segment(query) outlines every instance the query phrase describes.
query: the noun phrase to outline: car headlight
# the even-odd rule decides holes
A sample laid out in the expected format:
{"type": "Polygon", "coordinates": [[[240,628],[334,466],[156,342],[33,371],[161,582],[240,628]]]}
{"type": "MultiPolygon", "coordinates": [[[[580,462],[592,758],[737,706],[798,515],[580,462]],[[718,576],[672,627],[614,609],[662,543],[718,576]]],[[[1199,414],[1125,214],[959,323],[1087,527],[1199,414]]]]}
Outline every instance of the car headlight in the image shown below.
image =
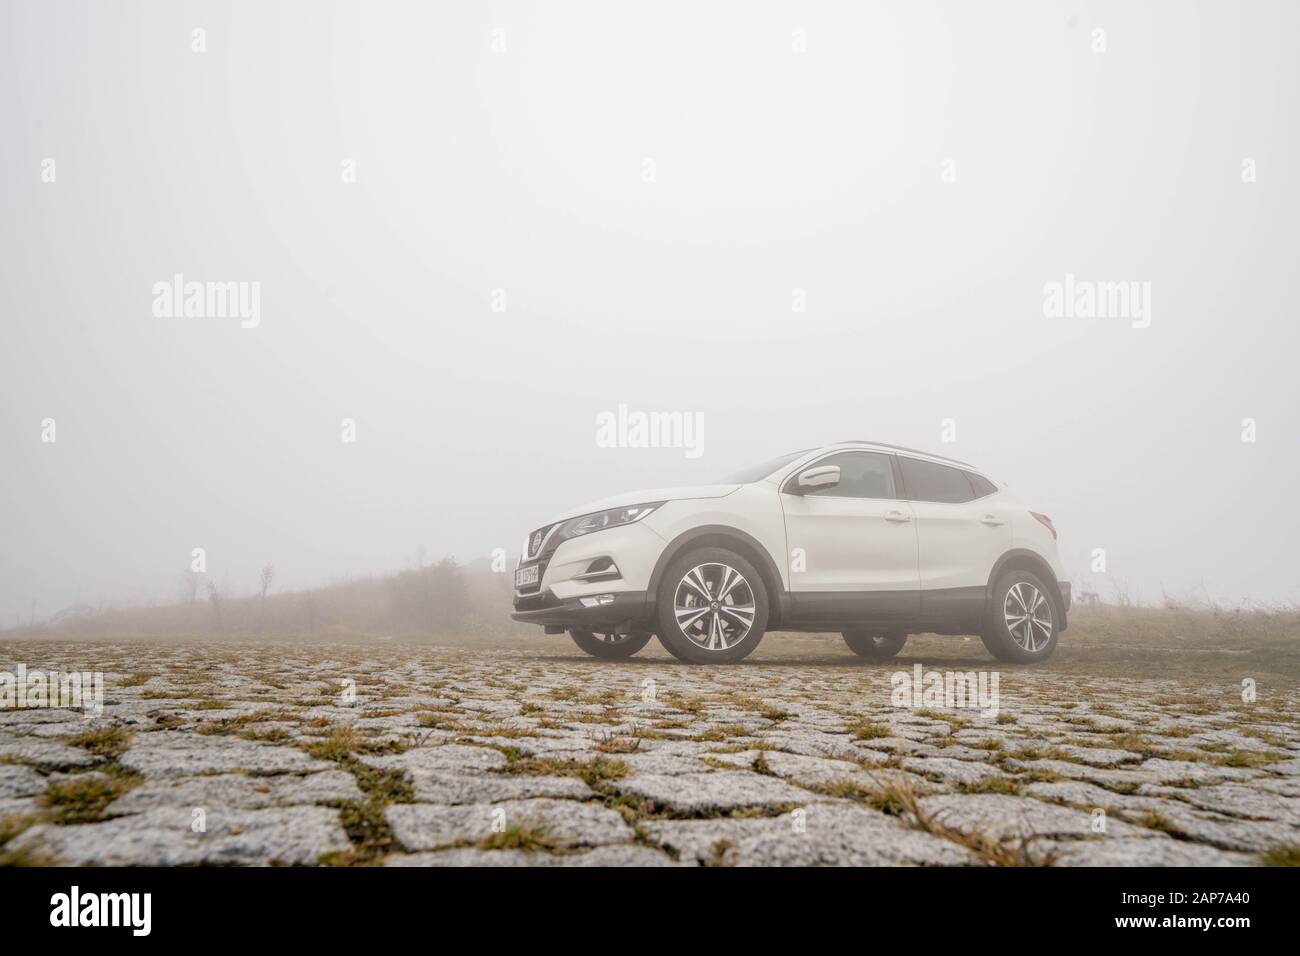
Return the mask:
{"type": "Polygon", "coordinates": [[[560,540],[566,540],[594,532],[633,523],[640,520],[663,504],[665,502],[655,502],[611,509],[566,520],[558,528],[556,534],[560,540]]]}

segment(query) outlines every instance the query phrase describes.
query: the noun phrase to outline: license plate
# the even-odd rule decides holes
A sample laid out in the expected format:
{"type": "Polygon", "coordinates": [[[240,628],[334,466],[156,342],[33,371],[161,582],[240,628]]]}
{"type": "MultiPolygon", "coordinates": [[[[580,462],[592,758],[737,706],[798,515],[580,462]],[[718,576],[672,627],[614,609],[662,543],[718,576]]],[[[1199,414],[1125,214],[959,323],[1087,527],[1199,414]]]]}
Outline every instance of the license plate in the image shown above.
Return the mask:
{"type": "Polygon", "coordinates": [[[515,587],[520,588],[531,585],[537,584],[539,579],[539,570],[537,565],[526,567],[518,568],[515,573],[515,587]]]}

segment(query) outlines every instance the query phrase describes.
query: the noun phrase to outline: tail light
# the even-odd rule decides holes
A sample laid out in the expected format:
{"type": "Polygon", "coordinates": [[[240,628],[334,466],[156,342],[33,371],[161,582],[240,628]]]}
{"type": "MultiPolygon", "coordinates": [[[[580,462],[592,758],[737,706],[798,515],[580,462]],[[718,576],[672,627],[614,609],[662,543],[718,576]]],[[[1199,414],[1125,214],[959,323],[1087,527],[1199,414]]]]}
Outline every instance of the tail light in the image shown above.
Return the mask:
{"type": "Polygon", "coordinates": [[[1043,514],[1030,511],[1032,517],[1047,528],[1051,533],[1053,540],[1057,540],[1057,532],[1050,518],[1043,514]]]}

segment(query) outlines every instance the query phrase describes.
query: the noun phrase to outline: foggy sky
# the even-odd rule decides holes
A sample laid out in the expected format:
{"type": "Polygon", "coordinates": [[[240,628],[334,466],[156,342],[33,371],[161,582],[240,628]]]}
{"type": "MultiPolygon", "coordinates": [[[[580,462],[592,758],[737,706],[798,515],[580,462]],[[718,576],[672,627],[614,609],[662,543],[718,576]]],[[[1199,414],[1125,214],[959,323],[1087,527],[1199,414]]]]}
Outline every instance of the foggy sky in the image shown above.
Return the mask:
{"type": "Polygon", "coordinates": [[[1300,599],[1295,229],[1300,67],[1290,48],[1300,10],[1287,3],[430,3],[119,3],[5,0],[0,26],[0,626],[72,604],[170,599],[195,547],[207,549],[209,575],[233,593],[253,591],[260,566],[274,562],[279,590],[410,566],[417,552],[469,561],[507,548],[558,511],[631,488],[701,483],[782,452],[849,438],[897,442],[972,461],[1055,521],[1070,571],[1088,572],[1093,548],[1105,548],[1109,574],[1149,601],[1204,585],[1215,598],[1300,599]],[[597,447],[596,417],[618,408],[702,414],[704,452],[597,447]],[[1044,284],[1076,280],[1151,283],[1150,323],[1044,315],[1044,284]],[[260,319],[155,317],[153,286],[180,273],[189,281],[260,283],[260,319]],[[356,443],[340,441],[341,419],[356,420],[356,443]],[[42,442],[42,420],[56,420],[57,442],[42,442]],[[191,51],[193,29],[206,30],[206,53],[191,51]],[[1257,441],[1242,442],[1244,418],[1256,419],[1257,441]],[[955,421],[956,442],[941,442],[943,419],[955,421]]]}

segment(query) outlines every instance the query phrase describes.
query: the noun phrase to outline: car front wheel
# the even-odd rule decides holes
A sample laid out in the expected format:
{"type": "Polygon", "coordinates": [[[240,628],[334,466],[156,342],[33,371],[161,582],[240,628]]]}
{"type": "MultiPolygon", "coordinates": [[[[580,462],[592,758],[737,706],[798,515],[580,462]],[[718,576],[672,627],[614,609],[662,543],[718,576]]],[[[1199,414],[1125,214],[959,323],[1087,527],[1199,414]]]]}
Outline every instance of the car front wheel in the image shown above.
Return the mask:
{"type": "Polygon", "coordinates": [[[768,599],[765,586],[756,568],[742,556],[724,548],[700,548],[672,560],[663,578],[658,597],[658,638],[673,656],[690,663],[730,663],[741,660],[755,648],[763,637],[768,618],[768,599]]]}

